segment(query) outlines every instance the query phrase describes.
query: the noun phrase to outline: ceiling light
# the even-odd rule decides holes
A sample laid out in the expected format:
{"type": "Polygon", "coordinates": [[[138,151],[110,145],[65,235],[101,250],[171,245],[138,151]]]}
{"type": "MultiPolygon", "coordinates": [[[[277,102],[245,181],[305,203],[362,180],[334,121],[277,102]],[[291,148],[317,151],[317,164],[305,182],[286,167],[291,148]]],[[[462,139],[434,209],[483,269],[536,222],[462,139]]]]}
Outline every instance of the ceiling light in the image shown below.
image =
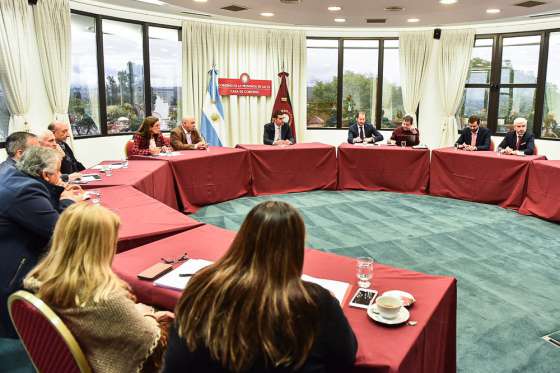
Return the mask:
{"type": "Polygon", "coordinates": [[[453,4],[457,3],[458,0],[439,0],[440,3],[446,5],[453,4]]]}
{"type": "Polygon", "coordinates": [[[270,12],[264,12],[259,14],[262,16],[265,17],[273,17],[274,15],[274,13],[270,12]]]}
{"type": "Polygon", "coordinates": [[[206,0],[193,0],[196,2],[204,3],[208,1],[206,0]]]}
{"type": "Polygon", "coordinates": [[[488,9],[487,8],[486,13],[491,14],[496,14],[501,12],[501,10],[500,9],[490,8],[492,9],[488,9]]]}
{"type": "Polygon", "coordinates": [[[158,5],[166,5],[167,3],[163,1],[157,0],[136,0],[138,1],[151,4],[158,5]]]}
{"type": "Polygon", "coordinates": [[[411,23],[415,23],[421,21],[417,18],[409,18],[411,19],[407,19],[407,22],[411,23]]]}
{"type": "Polygon", "coordinates": [[[338,6],[329,6],[327,9],[330,11],[338,11],[342,10],[342,7],[338,6]]]}
{"type": "Polygon", "coordinates": [[[346,19],[344,18],[335,18],[334,21],[338,23],[342,23],[346,22],[346,19]]]}

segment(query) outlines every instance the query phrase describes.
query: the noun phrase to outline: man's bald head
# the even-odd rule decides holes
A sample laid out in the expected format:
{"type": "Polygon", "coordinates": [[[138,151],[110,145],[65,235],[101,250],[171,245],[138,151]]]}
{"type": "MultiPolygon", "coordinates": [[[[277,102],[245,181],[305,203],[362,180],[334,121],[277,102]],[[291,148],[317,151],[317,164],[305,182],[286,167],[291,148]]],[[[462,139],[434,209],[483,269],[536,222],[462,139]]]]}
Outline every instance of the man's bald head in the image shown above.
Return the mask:
{"type": "Polygon", "coordinates": [[[189,132],[194,130],[196,126],[196,122],[194,116],[186,116],[182,118],[181,125],[185,130],[189,131],[189,132]]]}
{"type": "Polygon", "coordinates": [[[48,129],[53,133],[55,138],[57,142],[61,142],[66,141],[67,138],[70,137],[69,129],[68,124],[65,123],[60,121],[53,121],[50,125],[49,123],[48,129]]]}

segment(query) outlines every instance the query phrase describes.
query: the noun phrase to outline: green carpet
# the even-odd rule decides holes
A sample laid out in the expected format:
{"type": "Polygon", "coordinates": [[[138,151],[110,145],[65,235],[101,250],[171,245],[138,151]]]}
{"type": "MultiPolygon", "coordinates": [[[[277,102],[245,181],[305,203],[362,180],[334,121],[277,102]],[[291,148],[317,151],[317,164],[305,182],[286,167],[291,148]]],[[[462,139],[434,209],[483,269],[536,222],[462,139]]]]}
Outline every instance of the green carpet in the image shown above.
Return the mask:
{"type": "Polygon", "coordinates": [[[191,217],[200,221],[236,231],[249,210],[264,200],[282,200],[296,206],[304,216],[307,229],[307,246],[325,251],[351,256],[370,256],[383,263],[426,273],[455,276],[458,280],[457,349],[458,372],[478,373],[517,372],[560,372],[560,350],[539,338],[560,328],[560,225],[525,216],[494,206],[436,197],[360,191],[340,192],[318,191],[314,192],[258,197],[247,197],[203,208],[191,217]]]}

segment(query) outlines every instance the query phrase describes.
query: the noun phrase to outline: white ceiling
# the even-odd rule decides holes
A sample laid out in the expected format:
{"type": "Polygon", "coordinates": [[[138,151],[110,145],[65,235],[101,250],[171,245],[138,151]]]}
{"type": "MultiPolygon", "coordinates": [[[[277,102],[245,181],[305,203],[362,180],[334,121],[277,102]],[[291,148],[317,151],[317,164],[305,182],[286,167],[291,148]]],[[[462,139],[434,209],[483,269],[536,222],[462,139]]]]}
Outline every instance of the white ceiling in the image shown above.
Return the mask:
{"type": "Polygon", "coordinates": [[[159,6],[148,4],[134,0],[98,0],[110,4],[180,15],[181,11],[206,14],[215,19],[228,19],[235,18],[241,21],[303,26],[336,27],[371,27],[376,28],[385,27],[389,28],[455,25],[462,25],[474,23],[484,23],[507,20],[533,19],[530,15],[544,14],[560,12],[560,0],[543,0],[546,4],[530,8],[517,7],[513,5],[526,0],[461,0],[451,5],[440,4],[438,0],[301,0],[300,4],[284,4],[277,0],[208,0],[205,4],[192,0],[164,0],[168,5],[159,6]],[[231,5],[247,6],[248,10],[236,12],[227,11],[220,8],[231,5]],[[366,24],[366,18],[387,18],[386,24],[366,24]],[[388,12],[383,9],[389,6],[399,6],[405,8],[402,12],[388,12]],[[332,5],[342,6],[343,10],[336,12],[327,11],[327,7],[332,5]],[[486,14],[488,7],[501,9],[500,14],[486,14]],[[263,12],[273,12],[275,17],[264,17],[259,14],[263,12]],[[335,23],[334,18],[346,18],[346,23],[335,23]],[[410,18],[417,18],[421,21],[415,23],[406,22],[410,18]]]}

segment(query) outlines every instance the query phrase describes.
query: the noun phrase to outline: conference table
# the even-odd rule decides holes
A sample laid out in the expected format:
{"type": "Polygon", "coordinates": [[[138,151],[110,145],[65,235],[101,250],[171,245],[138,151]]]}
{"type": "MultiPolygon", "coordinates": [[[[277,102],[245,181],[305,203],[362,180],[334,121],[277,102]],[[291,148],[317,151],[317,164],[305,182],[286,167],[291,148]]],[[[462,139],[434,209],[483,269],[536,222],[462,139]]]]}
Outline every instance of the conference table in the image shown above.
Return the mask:
{"type": "MultiPolygon", "coordinates": [[[[429,275],[375,263],[372,287],[382,292],[395,289],[407,291],[415,296],[416,302],[410,309],[411,319],[418,322],[414,327],[406,324],[398,326],[387,326],[376,323],[368,317],[365,310],[349,307],[346,299],[343,304],[343,310],[358,340],[358,350],[354,372],[456,372],[456,279],[449,277],[429,275]]],[[[154,286],[152,282],[137,279],[137,274],[156,263],[160,262],[162,257],[171,259],[180,257],[186,253],[192,258],[215,260],[221,257],[228,248],[236,233],[209,225],[205,225],[116,255],[113,264],[113,269],[121,278],[129,283],[140,302],[172,310],[182,292],[154,286]]],[[[348,294],[353,294],[357,288],[355,282],[355,259],[323,252],[312,249],[306,249],[304,268],[304,273],[311,276],[347,282],[351,285],[348,294]]]]}
{"type": "Polygon", "coordinates": [[[451,148],[433,149],[430,170],[430,194],[437,196],[449,197],[469,201],[496,204],[504,208],[518,209],[523,202],[529,166],[532,161],[546,159],[544,156],[526,156],[504,155],[488,151],[482,151],[470,152],[451,148]]]}
{"type": "Polygon", "coordinates": [[[120,218],[121,222],[119,232],[117,251],[122,252],[169,236],[187,230],[203,225],[203,224],[156,200],[130,186],[103,187],[98,190],[101,194],[100,198],[100,204],[116,213],[120,218]]]}
{"type": "Polygon", "coordinates": [[[224,147],[210,147],[206,150],[190,150],[175,152],[170,155],[153,156],[133,155],[129,159],[168,161],[174,177],[183,211],[190,213],[196,212],[200,207],[241,197],[248,194],[250,190],[250,171],[249,156],[247,150],[224,147]]]}
{"type": "Polygon", "coordinates": [[[549,220],[560,222],[560,195],[558,192],[558,180],[560,180],[560,161],[549,160],[545,161],[541,160],[532,161],[529,167],[526,196],[519,210],[521,214],[534,215],[549,220]]]}
{"type": "Polygon", "coordinates": [[[337,183],[337,171],[336,150],[334,146],[318,143],[297,143],[293,145],[237,145],[237,148],[249,151],[252,180],[251,189],[253,195],[278,194],[324,189],[335,190],[337,183]]]}
{"type": "MultiPolygon", "coordinates": [[[[178,209],[177,196],[175,190],[175,184],[172,171],[168,163],[163,161],[155,162],[150,162],[134,160],[129,160],[127,168],[119,168],[112,170],[112,175],[108,176],[97,168],[90,168],[80,172],[83,174],[96,174],[100,176],[100,180],[91,181],[85,184],[81,184],[83,189],[94,189],[114,186],[129,185],[149,196],[177,210],[178,209]]],[[[122,165],[122,161],[105,161],[96,166],[122,165]]]]}
{"type": "Polygon", "coordinates": [[[430,149],[415,149],[411,147],[405,147],[385,145],[356,145],[345,143],[338,146],[338,186],[339,190],[352,189],[378,191],[387,191],[423,194],[427,193],[429,180],[430,160],[430,149]]]}

